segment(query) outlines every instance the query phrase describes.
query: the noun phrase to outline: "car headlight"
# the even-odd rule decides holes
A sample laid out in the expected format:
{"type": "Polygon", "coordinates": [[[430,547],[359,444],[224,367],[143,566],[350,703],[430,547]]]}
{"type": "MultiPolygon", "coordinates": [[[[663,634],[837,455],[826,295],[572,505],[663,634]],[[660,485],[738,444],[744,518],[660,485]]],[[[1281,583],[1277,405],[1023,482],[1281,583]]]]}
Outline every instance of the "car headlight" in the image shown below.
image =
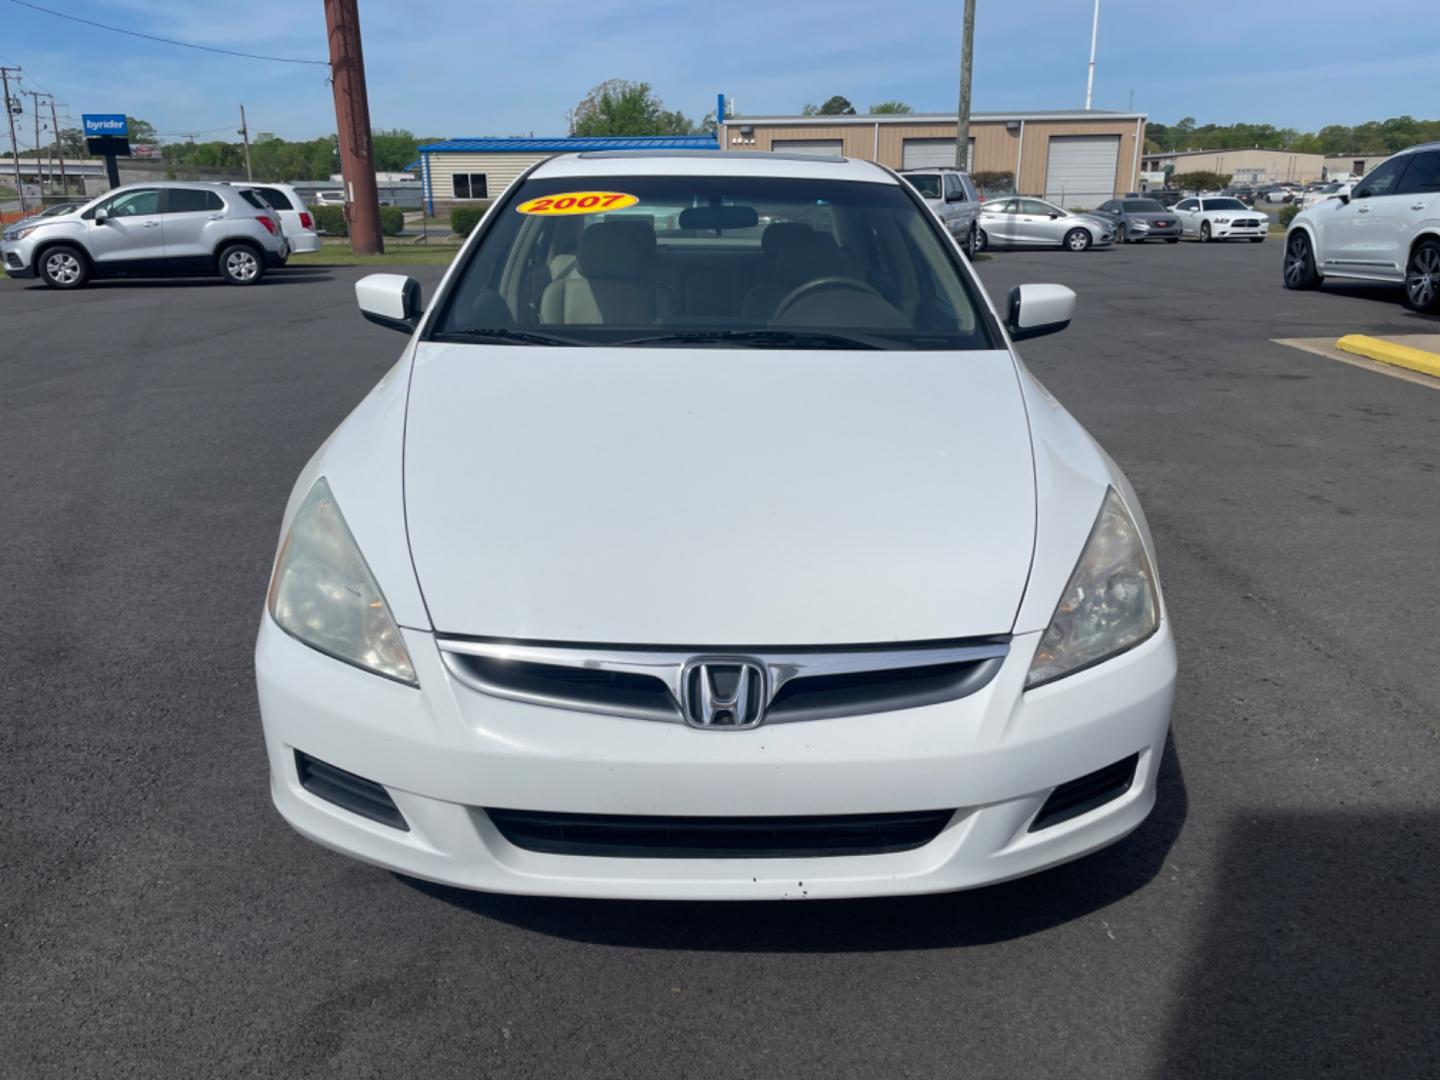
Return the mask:
{"type": "Polygon", "coordinates": [[[276,560],[268,595],[268,610],[279,627],[303,643],[337,659],[412,686],[418,686],[414,668],[396,622],[343,517],[325,478],[316,481],[298,510],[276,560]]]}
{"type": "Polygon", "coordinates": [[[1230,219],[1226,217],[1217,217],[1212,220],[1218,224],[1228,224],[1230,221],[1230,219]]]}
{"type": "Polygon", "coordinates": [[[37,230],[40,226],[33,226],[9,231],[4,234],[4,240],[12,242],[22,240],[37,230]]]}
{"type": "Polygon", "coordinates": [[[1149,637],[1159,625],[1159,611],[1154,577],[1136,524],[1113,488],[1108,490],[1092,531],[1038,647],[1026,679],[1026,689],[1042,685],[1117,655],[1149,637]]]}

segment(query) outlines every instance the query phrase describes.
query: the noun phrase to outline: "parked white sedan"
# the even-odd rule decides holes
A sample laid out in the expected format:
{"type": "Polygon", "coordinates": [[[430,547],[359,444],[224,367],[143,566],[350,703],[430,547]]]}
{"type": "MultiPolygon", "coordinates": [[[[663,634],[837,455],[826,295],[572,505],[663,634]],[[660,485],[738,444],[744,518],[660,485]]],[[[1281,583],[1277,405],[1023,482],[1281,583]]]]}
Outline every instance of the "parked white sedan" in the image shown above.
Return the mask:
{"type": "Polygon", "coordinates": [[[1054,866],[1113,842],[1137,827],[1153,806],[1176,678],[1176,656],[1145,521],[1126,477],[1020,362],[1011,342],[1065,328],[1076,297],[1058,284],[1013,289],[1002,322],[958,248],[910,186],[872,162],[697,153],[563,155],[533,167],[488,211],[425,309],[415,280],[381,273],[356,284],[364,315],[409,337],[398,362],[304,467],[286,508],[255,659],[274,803],[293,827],[324,845],[405,874],[490,891],[606,897],[744,899],[919,893],[977,886],[1054,866]]]}
{"type": "Polygon", "coordinates": [[[1173,208],[1180,221],[1183,235],[1196,237],[1202,242],[1225,239],[1247,239],[1255,243],[1263,242],[1268,231],[1268,217],[1263,212],[1255,211],[1236,198],[1225,196],[1184,198],[1173,208]]]}

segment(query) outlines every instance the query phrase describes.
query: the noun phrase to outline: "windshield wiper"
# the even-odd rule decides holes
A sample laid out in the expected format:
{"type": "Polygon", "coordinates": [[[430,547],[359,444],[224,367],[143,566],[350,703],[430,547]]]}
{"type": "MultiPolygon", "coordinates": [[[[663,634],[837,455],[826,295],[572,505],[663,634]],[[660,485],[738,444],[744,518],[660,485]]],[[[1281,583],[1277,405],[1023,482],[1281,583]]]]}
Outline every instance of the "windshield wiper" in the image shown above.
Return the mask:
{"type": "Polygon", "coordinates": [[[441,330],[434,335],[434,340],[448,342],[520,344],[546,346],[581,346],[587,343],[554,335],[532,331],[508,328],[471,329],[470,328],[441,330]]]}
{"type": "Polygon", "coordinates": [[[677,344],[713,344],[720,345],[737,344],[760,348],[865,349],[880,349],[888,347],[871,338],[823,331],[760,329],[731,329],[733,330],[683,331],[627,339],[614,343],[619,346],[677,344]]]}

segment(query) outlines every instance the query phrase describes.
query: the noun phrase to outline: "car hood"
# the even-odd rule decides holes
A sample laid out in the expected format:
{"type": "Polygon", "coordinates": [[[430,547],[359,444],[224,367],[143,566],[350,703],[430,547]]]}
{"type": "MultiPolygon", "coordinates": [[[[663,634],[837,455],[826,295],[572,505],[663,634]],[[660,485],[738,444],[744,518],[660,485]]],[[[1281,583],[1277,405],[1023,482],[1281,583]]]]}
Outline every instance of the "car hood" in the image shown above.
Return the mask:
{"type": "Polygon", "coordinates": [[[1151,222],[1161,221],[1172,222],[1177,220],[1176,214],[1172,212],[1164,212],[1158,211],[1148,212],[1128,212],[1123,215],[1128,220],[1151,222]]]}
{"type": "Polygon", "coordinates": [[[942,639],[1009,632],[1025,587],[1034,545],[1035,505],[1032,445],[1014,363],[1007,351],[954,353],[482,346],[421,343],[416,350],[406,419],[404,497],[411,554],[433,627],[440,632],[538,640],[679,645],[807,645],[942,639]]]}

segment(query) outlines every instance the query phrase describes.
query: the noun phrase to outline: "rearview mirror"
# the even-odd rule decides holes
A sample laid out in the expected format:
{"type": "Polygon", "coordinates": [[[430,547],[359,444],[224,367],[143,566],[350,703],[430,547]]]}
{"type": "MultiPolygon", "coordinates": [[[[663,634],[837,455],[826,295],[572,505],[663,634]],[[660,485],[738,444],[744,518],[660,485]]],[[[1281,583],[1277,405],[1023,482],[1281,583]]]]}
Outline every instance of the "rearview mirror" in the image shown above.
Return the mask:
{"type": "Polygon", "coordinates": [[[382,273],[368,275],[355,283],[357,303],[364,318],[382,326],[407,333],[413,332],[423,311],[420,283],[413,278],[404,275],[382,273]]]}
{"type": "Polygon", "coordinates": [[[680,213],[678,222],[680,229],[691,230],[715,230],[751,228],[758,224],[758,213],[752,205],[708,205],[687,208],[680,213]]]}
{"type": "Polygon", "coordinates": [[[103,224],[107,221],[109,216],[107,210],[103,207],[95,210],[93,219],[96,224],[103,224]]]}
{"type": "Polygon", "coordinates": [[[1076,295],[1070,288],[1057,284],[1032,284],[1014,287],[1008,296],[1007,328],[1012,339],[1017,341],[1056,333],[1066,328],[1073,317],[1076,304],[1076,295]]]}

